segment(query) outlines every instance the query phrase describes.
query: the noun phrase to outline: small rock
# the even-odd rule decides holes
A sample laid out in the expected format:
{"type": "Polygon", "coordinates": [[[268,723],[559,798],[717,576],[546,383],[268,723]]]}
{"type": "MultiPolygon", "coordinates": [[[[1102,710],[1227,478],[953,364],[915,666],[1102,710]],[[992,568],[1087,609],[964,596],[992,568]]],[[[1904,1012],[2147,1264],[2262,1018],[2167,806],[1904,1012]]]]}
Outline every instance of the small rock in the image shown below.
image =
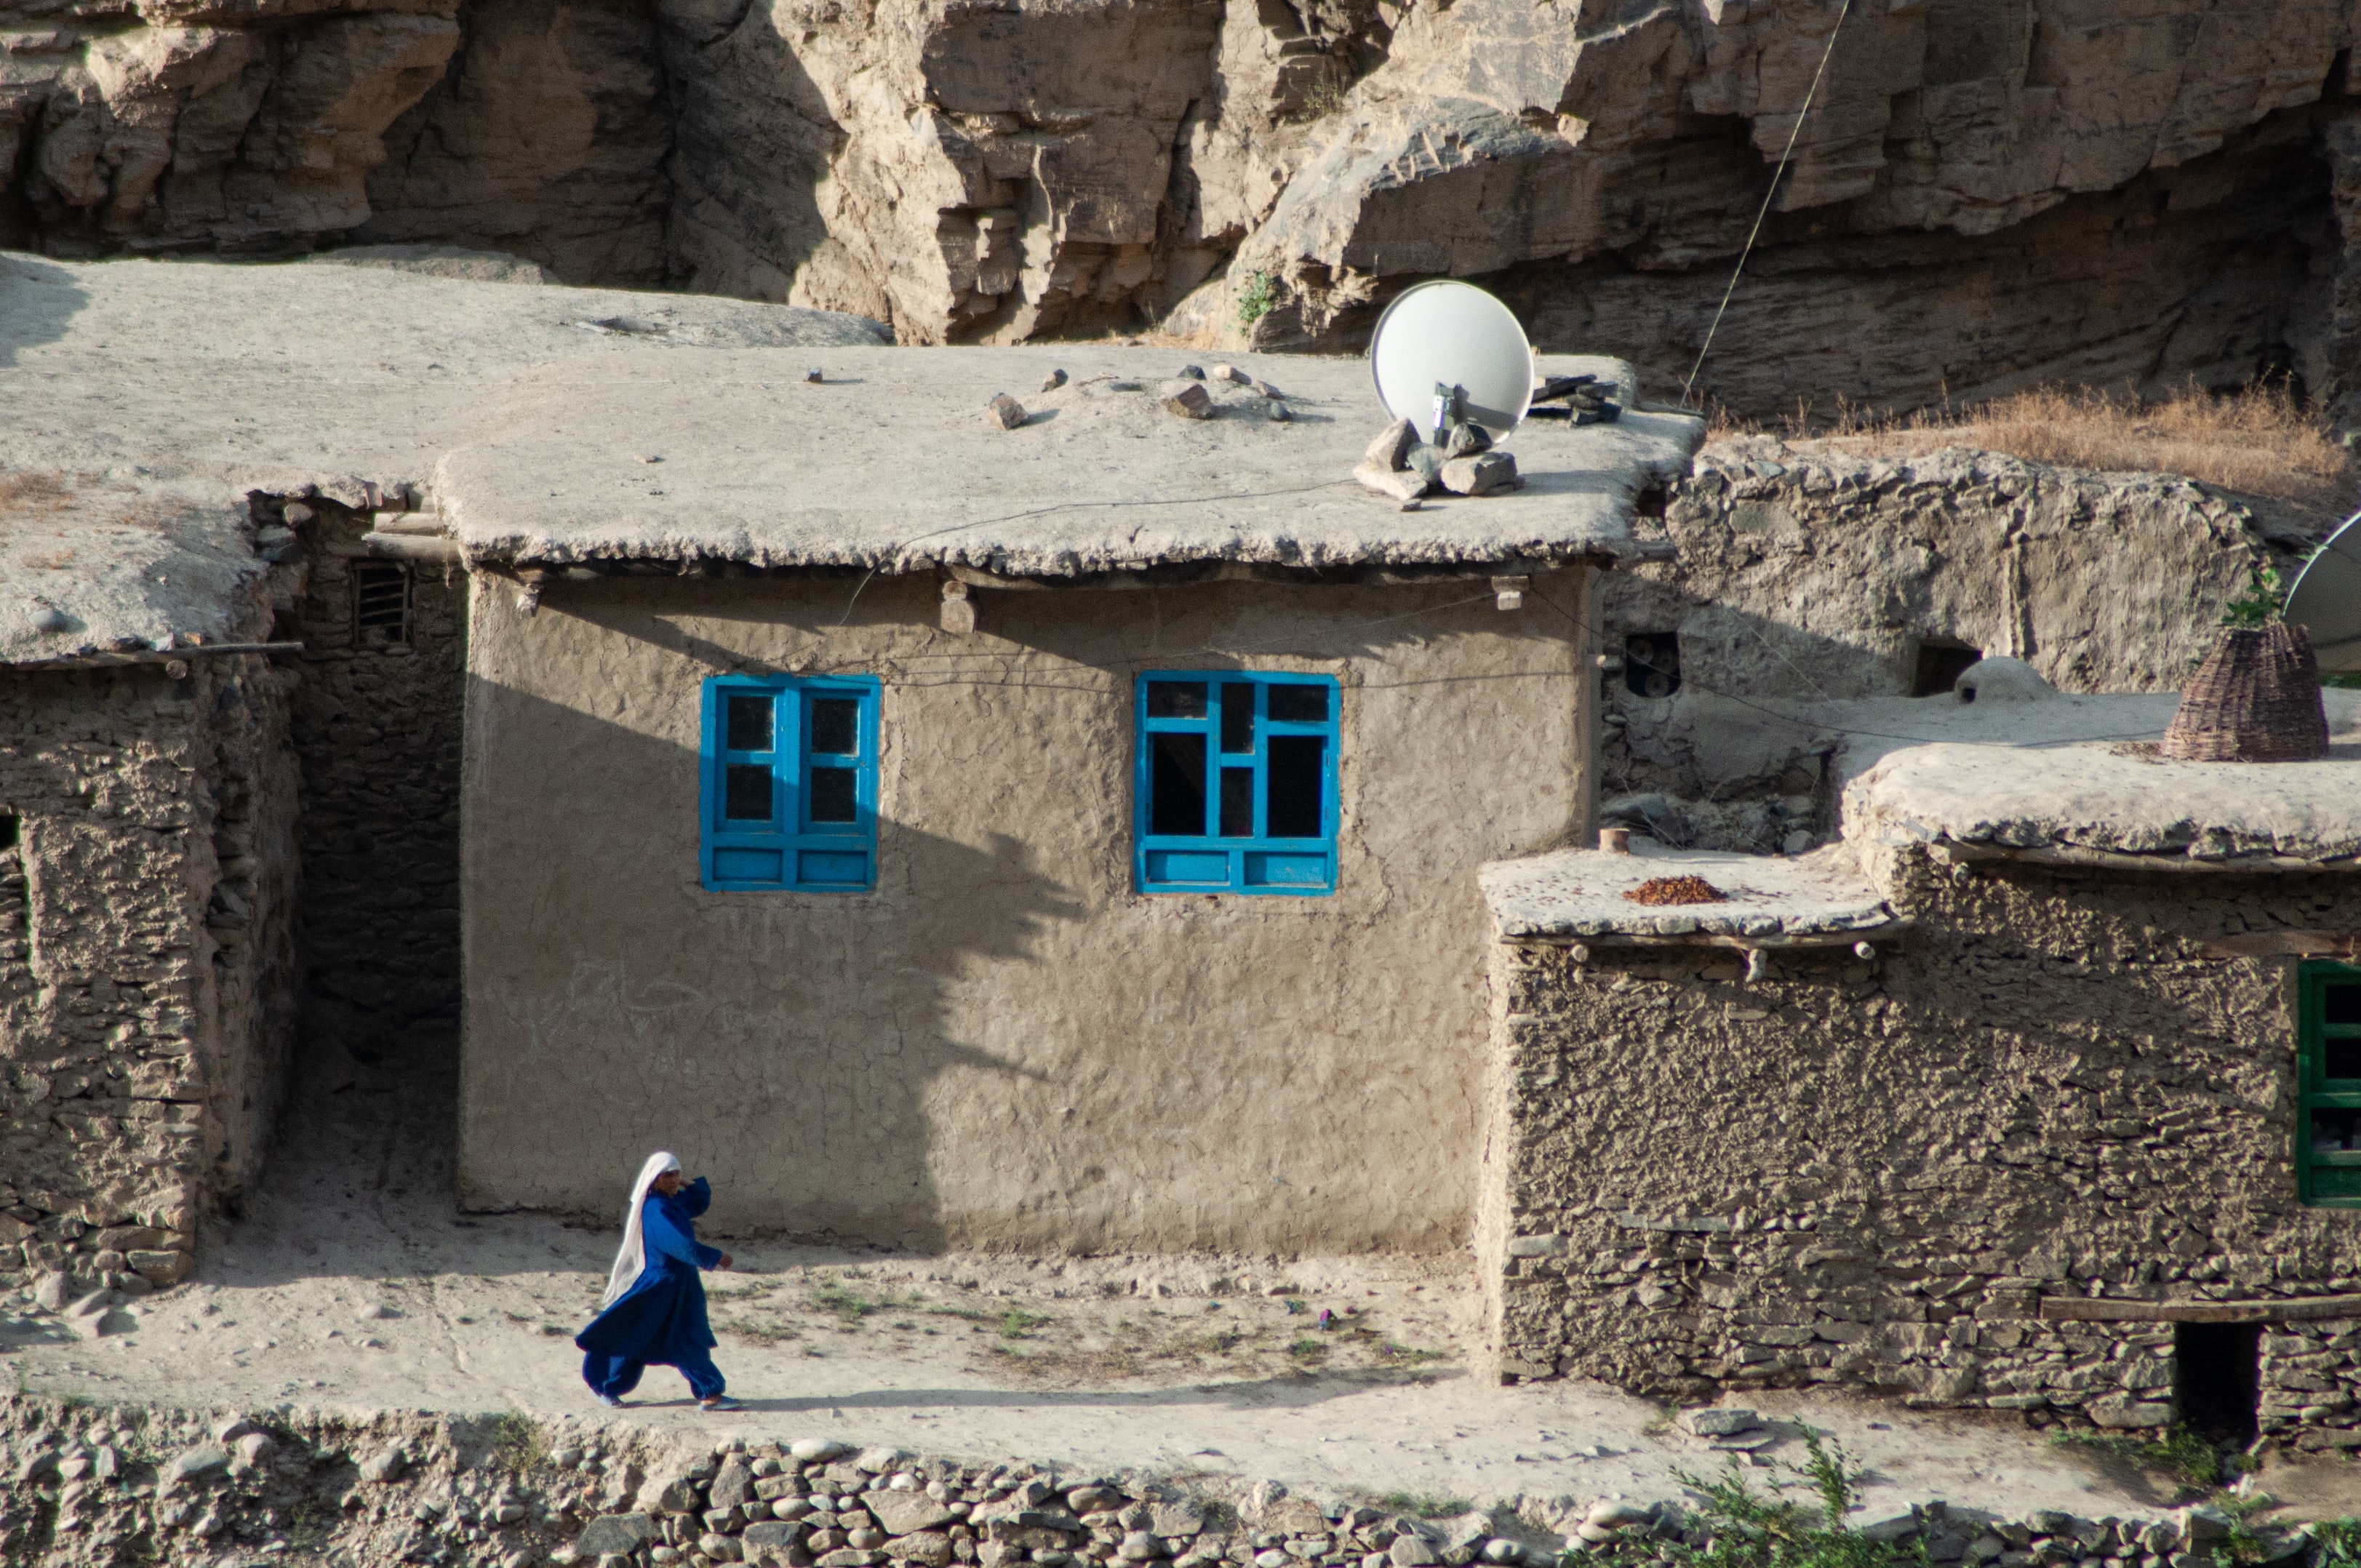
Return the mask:
{"type": "Polygon", "coordinates": [[[1586,1516],[1585,1522],[1599,1529],[1611,1530],[1650,1521],[1652,1515],[1647,1508],[1618,1500],[1602,1500],[1592,1507],[1586,1516]]]}
{"type": "Polygon", "coordinates": [[[1253,1568],[1290,1568],[1294,1560],[1282,1551],[1273,1549],[1264,1551],[1257,1554],[1253,1560],[1253,1568]]]}
{"type": "Polygon", "coordinates": [[[706,1557],[716,1562],[730,1562],[738,1560],[741,1554],[740,1541],[727,1535],[709,1532],[699,1538],[698,1548],[706,1557]]]}
{"type": "Polygon", "coordinates": [[[91,1473],[93,1478],[103,1483],[115,1481],[123,1473],[123,1464],[119,1454],[114,1447],[101,1444],[91,1454],[91,1473]]]}
{"type": "Polygon", "coordinates": [[[1480,1556],[1486,1563],[1499,1564],[1514,1563],[1522,1557],[1522,1549],[1518,1542],[1505,1538],[1494,1538],[1486,1541],[1480,1552],[1480,1556]]]}
{"type": "Polygon", "coordinates": [[[1016,429],[1026,422],[1027,411],[1019,402],[1008,394],[1003,393],[994,396],[985,407],[986,423],[1004,431],[1016,429]]]}
{"type": "Polygon", "coordinates": [[[1414,1532],[1397,1535],[1387,1552],[1395,1568],[1431,1568],[1438,1560],[1430,1543],[1414,1532]]]}
{"type": "Polygon", "coordinates": [[[359,1475],[364,1482],[375,1484],[388,1484],[398,1481],[406,1471],[410,1461],[405,1450],[398,1446],[380,1451],[363,1461],[359,1466],[359,1475]]]}
{"type": "Polygon", "coordinates": [[[1259,395],[1268,399],[1278,400],[1283,399],[1285,395],[1272,384],[1259,378],[1254,378],[1249,383],[1252,389],[1259,395]]]}
{"type": "Polygon", "coordinates": [[[130,1268],[155,1286],[160,1288],[170,1287],[189,1277],[194,1267],[194,1255],[187,1250],[160,1248],[134,1250],[125,1255],[130,1268]]]}
{"type": "Polygon", "coordinates": [[[1124,1501],[1123,1495],[1115,1489],[1102,1485],[1092,1485],[1075,1488],[1066,1495],[1067,1505],[1077,1516],[1120,1508],[1124,1501]]]}
{"type": "Polygon", "coordinates": [[[584,1556],[629,1556],[660,1537],[660,1528],[656,1520],[644,1513],[601,1515],[588,1521],[575,1543],[576,1552],[584,1556]]]}
{"type": "Polygon", "coordinates": [[[710,1484],[708,1497],[708,1507],[716,1509],[726,1509],[739,1507],[752,1499],[754,1477],[751,1466],[741,1457],[733,1456],[722,1464],[710,1484]]]}
{"type": "Polygon", "coordinates": [[[1040,389],[1046,393],[1065,386],[1069,379],[1068,374],[1063,368],[1054,368],[1044,380],[1040,389]]]}
{"type": "Polygon", "coordinates": [[[1429,484],[1427,477],[1416,472],[1387,468],[1366,459],[1353,469],[1353,477],[1365,488],[1400,501],[1413,501],[1426,493],[1429,484]]]}
{"type": "Polygon", "coordinates": [[[1153,1533],[1147,1530],[1132,1530],[1126,1535],[1117,1552],[1124,1561],[1139,1563],[1151,1562],[1165,1555],[1164,1543],[1153,1533]]]}
{"type": "Polygon", "coordinates": [[[1859,1526],[1857,1530],[1865,1540],[1888,1543],[1902,1541],[1918,1534],[1921,1528],[1919,1520],[1911,1514],[1906,1513],[1859,1526]]]}
{"type": "Polygon", "coordinates": [[[1488,433],[1478,425],[1465,423],[1452,426],[1443,448],[1447,458],[1470,455],[1490,449],[1493,444],[1488,433]]]}
{"type": "Polygon", "coordinates": [[[520,1549],[507,1554],[501,1561],[501,1568],[533,1568],[536,1561],[535,1554],[529,1549],[520,1549]]]}
{"type": "Polygon", "coordinates": [[[1437,477],[1444,488],[1454,493],[1474,497],[1491,495],[1516,488],[1521,483],[1512,455],[1503,450],[1489,450],[1474,455],[1451,458],[1443,464],[1437,477]]]}
{"type": "Polygon", "coordinates": [[[809,384],[822,384],[824,380],[823,371],[819,367],[807,367],[804,376],[805,381],[809,384]]]}
{"type": "Polygon", "coordinates": [[[63,1309],[71,1277],[64,1271],[45,1274],[35,1288],[34,1298],[37,1305],[49,1311],[59,1311],[63,1309]]]}
{"type": "Polygon", "coordinates": [[[1251,386],[1253,379],[1246,372],[1228,365],[1217,365],[1210,371],[1213,378],[1238,386],[1251,386]]]}
{"type": "Polygon", "coordinates": [[[1365,449],[1364,462],[1388,473],[1404,468],[1411,451],[1422,444],[1417,430],[1409,419],[1400,419],[1387,426],[1365,449]]]}
{"type": "Polygon", "coordinates": [[[1739,1408],[1706,1408],[1686,1411],[1680,1419],[1692,1433],[1705,1438],[1732,1435],[1758,1428],[1762,1423],[1758,1413],[1752,1409],[1739,1408]]]}
{"type": "Polygon", "coordinates": [[[365,1322],[394,1319],[399,1315],[393,1309],[382,1303],[370,1303],[357,1310],[355,1314],[355,1321],[365,1322]]]}
{"type": "Polygon", "coordinates": [[[1170,389],[1162,395],[1162,403],[1167,411],[1180,417],[1202,420],[1213,418],[1216,411],[1213,397],[1203,385],[1199,383],[1185,383],[1170,389]]]}
{"type": "Polygon", "coordinates": [[[873,1475],[884,1474],[895,1468],[898,1463],[908,1456],[902,1451],[889,1446],[876,1446],[861,1451],[854,1460],[855,1466],[866,1474],[873,1475]]]}
{"type": "Polygon", "coordinates": [[[53,634],[71,630],[74,623],[72,616],[56,608],[44,606],[33,613],[31,622],[34,631],[44,634],[53,634]]]}
{"type": "Polygon", "coordinates": [[[70,1320],[93,1320],[104,1315],[112,1307],[112,1291],[103,1287],[84,1293],[65,1308],[65,1316],[70,1320]]]}
{"type": "Polygon", "coordinates": [[[1178,378],[1202,381],[1206,378],[1205,372],[1201,366],[1185,365],[1177,372],[1178,378]]]}
{"type": "Polygon", "coordinates": [[[236,1439],[233,1447],[232,1472],[242,1475],[258,1466],[273,1447],[273,1442],[268,1434],[258,1431],[248,1431],[236,1439]]]}
{"type": "Polygon", "coordinates": [[[229,1468],[230,1455],[218,1446],[204,1444],[188,1450],[176,1458],[164,1471],[161,1480],[165,1486],[202,1483],[215,1478],[229,1468]]]}

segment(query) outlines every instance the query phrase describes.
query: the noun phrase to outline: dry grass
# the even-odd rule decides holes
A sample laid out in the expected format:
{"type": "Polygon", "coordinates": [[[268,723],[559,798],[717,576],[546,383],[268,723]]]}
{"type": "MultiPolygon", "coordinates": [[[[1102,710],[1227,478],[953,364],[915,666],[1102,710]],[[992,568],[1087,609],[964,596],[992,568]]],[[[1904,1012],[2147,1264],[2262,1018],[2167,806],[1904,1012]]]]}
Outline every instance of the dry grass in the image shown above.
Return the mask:
{"type": "MultiPolygon", "coordinates": [[[[2161,400],[2136,400],[2086,389],[2038,389],[1977,405],[1948,406],[1901,416],[1870,415],[1839,402],[1833,418],[1817,418],[1803,404],[1780,431],[1789,441],[1817,440],[1863,455],[1901,457],[1955,444],[1974,446],[2030,460],[2099,470],[2169,473],[2251,495],[2339,509],[2353,491],[2354,462],[2323,423],[2279,385],[2263,384],[2217,396],[2192,384],[2161,400]]],[[[1723,422],[1716,434],[1762,433],[1762,427],[1723,422]]]]}
{"type": "Polygon", "coordinates": [[[0,473],[0,516],[21,512],[37,519],[58,511],[72,498],[60,475],[20,470],[0,473]]]}

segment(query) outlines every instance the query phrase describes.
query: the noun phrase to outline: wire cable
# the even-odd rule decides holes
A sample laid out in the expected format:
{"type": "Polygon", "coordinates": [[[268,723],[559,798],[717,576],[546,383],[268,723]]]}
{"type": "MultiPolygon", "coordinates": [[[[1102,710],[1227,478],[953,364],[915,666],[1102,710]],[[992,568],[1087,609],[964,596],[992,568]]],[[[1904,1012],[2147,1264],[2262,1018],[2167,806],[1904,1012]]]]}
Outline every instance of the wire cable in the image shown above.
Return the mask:
{"type": "Polygon", "coordinates": [[[1686,408],[1712,342],[1786,170],[1801,130],[1832,57],[1835,43],[1849,13],[1850,0],[1843,0],[1818,67],[1810,84],[1769,186],[1683,389],[1682,407],[1686,408]]]}

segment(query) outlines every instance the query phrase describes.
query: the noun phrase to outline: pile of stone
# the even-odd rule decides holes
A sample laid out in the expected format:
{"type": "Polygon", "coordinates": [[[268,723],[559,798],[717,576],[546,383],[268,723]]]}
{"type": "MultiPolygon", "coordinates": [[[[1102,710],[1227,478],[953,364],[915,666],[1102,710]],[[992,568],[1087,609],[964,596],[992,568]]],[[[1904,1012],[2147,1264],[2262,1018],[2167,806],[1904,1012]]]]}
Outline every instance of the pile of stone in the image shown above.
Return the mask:
{"type": "Polygon", "coordinates": [[[1425,443],[1411,422],[1403,418],[1388,426],[1369,445],[1353,477],[1366,488],[1408,504],[1436,490],[1477,498],[1521,488],[1523,483],[1510,453],[1492,447],[1490,437],[1479,425],[1462,423],[1452,426],[1441,448],[1425,443]]]}
{"type": "MultiPolygon", "coordinates": [[[[1233,366],[1216,365],[1210,372],[1197,365],[1186,365],[1155,388],[1155,396],[1166,412],[1190,420],[1211,420],[1227,411],[1275,422],[1290,422],[1293,417],[1279,389],[1233,366]]],[[[1031,418],[1031,411],[1013,396],[1000,392],[985,404],[985,421],[993,428],[1009,432],[1025,426],[1031,418]]],[[[1084,388],[1103,383],[1107,390],[1118,392],[1147,391],[1146,383],[1103,378],[1072,385],[1084,388]]],[[[1071,385],[1067,371],[1053,368],[1041,386],[1043,395],[1054,393],[1071,385]]]]}

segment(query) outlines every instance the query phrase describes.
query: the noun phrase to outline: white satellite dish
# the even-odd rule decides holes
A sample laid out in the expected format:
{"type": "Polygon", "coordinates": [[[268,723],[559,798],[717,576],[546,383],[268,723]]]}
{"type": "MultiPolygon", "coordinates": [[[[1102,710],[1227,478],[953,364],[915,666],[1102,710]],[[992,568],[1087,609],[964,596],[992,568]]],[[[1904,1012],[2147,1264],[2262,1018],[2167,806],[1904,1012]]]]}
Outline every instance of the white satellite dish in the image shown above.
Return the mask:
{"type": "Polygon", "coordinates": [[[2304,626],[2323,671],[2334,673],[2361,672],[2361,514],[2356,514],[2339,526],[2301,570],[2288,596],[2284,613],[2286,620],[2304,626]]]}
{"type": "Polygon", "coordinates": [[[1464,281],[1438,280],[1415,285],[1393,299],[1378,322],[1369,351],[1379,399],[1396,418],[1409,420],[1429,442],[1440,444],[1453,423],[1477,424],[1495,440],[1505,436],[1525,418],[1532,393],[1534,368],[1531,346],[1512,313],[1495,296],[1464,281]]]}

